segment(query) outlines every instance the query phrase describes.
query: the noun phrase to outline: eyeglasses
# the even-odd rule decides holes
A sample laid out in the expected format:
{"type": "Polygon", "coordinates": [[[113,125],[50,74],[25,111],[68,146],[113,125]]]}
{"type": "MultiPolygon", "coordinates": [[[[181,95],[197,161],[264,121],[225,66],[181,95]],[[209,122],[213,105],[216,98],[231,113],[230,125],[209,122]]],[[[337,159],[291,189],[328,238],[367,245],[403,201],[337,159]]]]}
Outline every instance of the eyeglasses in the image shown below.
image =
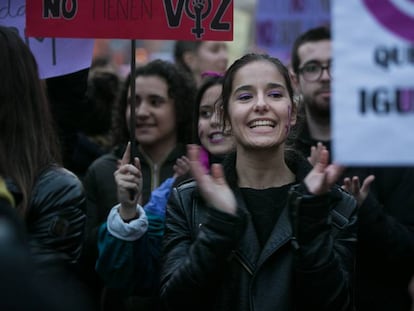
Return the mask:
{"type": "Polygon", "coordinates": [[[331,78],[330,71],[331,64],[329,62],[327,65],[323,66],[321,63],[317,62],[312,62],[305,64],[303,67],[299,68],[299,72],[303,77],[306,81],[311,82],[318,81],[322,76],[324,69],[325,71],[325,68],[330,79],[331,78]]]}

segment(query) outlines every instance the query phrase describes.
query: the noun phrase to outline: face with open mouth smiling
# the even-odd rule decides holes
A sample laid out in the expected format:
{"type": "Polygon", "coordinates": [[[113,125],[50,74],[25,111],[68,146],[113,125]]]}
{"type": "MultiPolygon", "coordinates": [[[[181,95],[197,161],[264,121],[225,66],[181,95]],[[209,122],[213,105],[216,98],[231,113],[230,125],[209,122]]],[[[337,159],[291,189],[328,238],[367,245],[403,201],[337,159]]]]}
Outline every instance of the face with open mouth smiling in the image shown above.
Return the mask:
{"type": "Polygon", "coordinates": [[[201,144],[208,150],[208,152],[214,155],[221,155],[229,153],[234,147],[234,139],[227,131],[223,131],[223,126],[221,120],[220,108],[217,101],[221,93],[222,87],[220,84],[215,84],[208,88],[204,93],[201,99],[199,111],[198,126],[198,133],[201,144]]]}
{"type": "MultiPolygon", "coordinates": [[[[152,76],[138,76],[136,79],[136,107],[135,111],[136,123],[136,128],[135,135],[138,142],[143,146],[164,145],[174,145],[176,140],[176,132],[175,109],[174,103],[168,94],[168,86],[164,80],[160,77],[154,75],[152,76]]],[[[128,105],[126,112],[126,119],[129,120],[130,114],[130,106],[128,105]]],[[[131,101],[130,97],[128,100],[131,101]]]]}
{"type": "Polygon", "coordinates": [[[276,66],[270,62],[265,60],[258,60],[247,64],[242,67],[235,73],[232,87],[232,91],[229,103],[228,112],[233,134],[237,145],[245,149],[254,148],[273,148],[282,145],[285,141],[290,129],[296,122],[296,114],[292,112],[292,100],[287,89],[285,79],[276,66]]]}

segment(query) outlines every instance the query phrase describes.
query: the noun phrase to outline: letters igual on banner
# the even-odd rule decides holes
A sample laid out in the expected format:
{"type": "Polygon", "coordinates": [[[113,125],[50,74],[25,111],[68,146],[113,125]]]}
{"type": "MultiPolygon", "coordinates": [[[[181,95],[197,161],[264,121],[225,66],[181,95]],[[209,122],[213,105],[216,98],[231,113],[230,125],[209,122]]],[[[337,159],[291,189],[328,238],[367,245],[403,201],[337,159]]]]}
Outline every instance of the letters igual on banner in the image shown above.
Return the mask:
{"type": "Polygon", "coordinates": [[[105,38],[187,40],[208,40],[231,41],[233,37],[233,0],[31,0],[26,2],[26,35],[31,36],[89,38],[105,38]]]}
{"type": "Polygon", "coordinates": [[[367,165],[402,166],[414,164],[414,99],[414,2],[410,0],[351,0],[347,1],[335,0],[333,13],[334,37],[333,81],[334,85],[333,110],[333,148],[335,160],[345,165],[367,165]]]}

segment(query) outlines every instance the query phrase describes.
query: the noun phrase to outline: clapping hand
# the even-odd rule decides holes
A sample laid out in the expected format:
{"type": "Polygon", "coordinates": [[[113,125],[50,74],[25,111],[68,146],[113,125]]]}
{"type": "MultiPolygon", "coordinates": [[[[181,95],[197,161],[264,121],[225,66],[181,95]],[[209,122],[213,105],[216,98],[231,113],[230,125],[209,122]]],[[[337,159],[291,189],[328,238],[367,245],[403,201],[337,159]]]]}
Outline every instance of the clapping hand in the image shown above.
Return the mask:
{"type": "Polygon", "coordinates": [[[182,156],[176,160],[176,164],[173,167],[174,173],[173,177],[176,178],[177,178],[184,175],[188,173],[190,169],[190,163],[189,159],[186,156],[182,156]]]}
{"type": "Polygon", "coordinates": [[[343,172],[344,168],[338,165],[334,164],[329,164],[329,152],[323,145],[318,152],[320,153],[317,158],[313,168],[308,174],[305,178],[304,181],[309,191],[313,194],[317,195],[321,195],[329,191],[329,190],[335,183],[343,172]]]}
{"type": "Polygon", "coordinates": [[[191,173],[197,183],[202,195],[206,201],[217,209],[230,214],[236,214],[236,210],[237,208],[235,196],[225,180],[222,166],[219,164],[213,164],[211,167],[211,175],[207,172],[199,160],[200,147],[196,145],[188,145],[188,155],[191,173]]]}
{"type": "Polygon", "coordinates": [[[371,183],[374,181],[375,177],[374,175],[370,175],[364,179],[362,186],[361,187],[359,177],[355,176],[352,177],[352,179],[348,177],[344,178],[344,183],[342,187],[345,190],[353,195],[356,200],[358,204],[360,207],[368,195],[370,188],[371,183]]]}
{"type": "Polygon", "coordinates": [[[316,146],[312,146],[310,151],[310,155],[311,156],[307,157],[308,162],[313,166],[319,161],[320,153],[321,155],[322,150],[324,150],[327,148],[320,142],[318,142],[316,146]]]}

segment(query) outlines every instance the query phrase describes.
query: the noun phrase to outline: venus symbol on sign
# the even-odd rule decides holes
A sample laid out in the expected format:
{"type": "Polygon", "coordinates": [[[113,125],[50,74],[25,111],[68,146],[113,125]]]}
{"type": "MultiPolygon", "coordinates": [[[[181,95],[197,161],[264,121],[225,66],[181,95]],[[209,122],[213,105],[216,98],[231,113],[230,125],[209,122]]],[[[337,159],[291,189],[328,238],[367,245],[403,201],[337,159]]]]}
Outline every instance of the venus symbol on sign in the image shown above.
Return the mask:
{"type": "Polygon", "coordinates": [[[185,7],[186,13],[186,15],[195,21],[195,27],[191,30],[193,34],[195,34],[196,38],[199,39],[201,38],[204,32],[204,28],[202,26],[202,20],[204,19],[210,14],[212,6],[212,0],[188,0],[185,2],[187,2],[185,7]],[[190,8],[191,5],[193,8],[193,12],[190,8]]]}

